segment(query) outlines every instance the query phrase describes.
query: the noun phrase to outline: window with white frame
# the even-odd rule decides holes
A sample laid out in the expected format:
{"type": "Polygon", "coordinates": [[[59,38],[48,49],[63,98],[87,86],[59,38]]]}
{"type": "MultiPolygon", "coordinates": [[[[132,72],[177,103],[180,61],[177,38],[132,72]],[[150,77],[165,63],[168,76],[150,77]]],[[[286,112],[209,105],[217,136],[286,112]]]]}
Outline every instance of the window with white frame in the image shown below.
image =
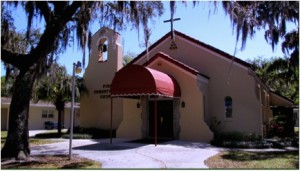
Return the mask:
{"type": "Polygon", "coordinates": [[[54,118],[54,110],[42,110],[42,118],[54,118]]]}
{"type": "Polygon", "coordinates": [[[232,111],[233,113],[232,106],[232,98],[230,96],[226,96],[224,100],[225,106],[225,117],[228,118],[232,118],[232,111]]]}

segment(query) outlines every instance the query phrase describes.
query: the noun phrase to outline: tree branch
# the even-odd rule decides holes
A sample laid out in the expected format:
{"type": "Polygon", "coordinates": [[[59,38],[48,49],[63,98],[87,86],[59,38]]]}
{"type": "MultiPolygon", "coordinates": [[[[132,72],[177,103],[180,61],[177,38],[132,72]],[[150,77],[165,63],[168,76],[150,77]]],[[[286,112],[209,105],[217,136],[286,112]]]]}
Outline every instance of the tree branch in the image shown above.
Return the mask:
{"type": "Polygon", "coordinates": [[[44,17],[46,24],[48,24],[50,22],[52,15],[51,16],[51,11],[49,7],[47,2],[45,1],[37,1],[35,2],[37,7],[40,11],[44,17]]]}
{"type": "Polygon", "coordinates": [[[47,58],[47,55],[51,52],[55,50],[55,42],[58,38],[59,34],[62,30],[66,23],[71,20],[73,15],[76,13],[77,9],[81,6],[82,2],[78,1],[74,1],[71,5],[66,8],[63,13],[65,15],[55,21],[46,19],[51,15],[51,12],[49,8],[48,8],[47,4],[40,2],[38,6],[42,9],[41,11],[45,17],[45,20],[49,20],[39,42],[35,48],[31,50],[31,51],[28,55],[22,54],[14,53],[8,50],[1,48],[1,60],[6,63],[10,64],[16,67],[21,70],[25,69],[29,67],[35,63],[40,59],[47,58]]]}
{"type": "Polygon", "coordinates": [[[66,23],[67,22],[72,19],[72,17],[75,13],[78,8],[82,5],[82,1],[73,1],[73,3],[65,9],[64,15],[64,19],[66,23]]]}
{"type": "Polygon", "coordinates": [[[46,58],[49,53],[56,50],[55,43],[55,42],[58,38],[59,34],[63,29],[67,22],[71,20],[73,15],[76,13],[77,9],[81,6],[82,2],[80,1],[74,1],[71,5],[66,8],[63,13],[64,15],[59,18],[56,19],[58,20],[52,20],[47,24],[45,29],[41,37],[39,42],[36,47],[30,53],[30,57],[33,57],[29,59],[29,60],[32,64],[42,58],[46,58]]]}
{"type": "Polygon", "coordinates": [[[68,6],[69,2],[67,1],[52,1],[52,3],[54,7],[54,11],[55,15],[62,15],[64,11],[64,9],[68,6]]]}
{"type": "Polygon", "coordinates": [[[22,54],[16,53],[14,53],[5,49],[1,49],[1,60],[6,63],[10,64],[16,67],[21,70],[23,68],[26,66],[27,66],[28,62],[27,63],[29,55],[22,54]]]}

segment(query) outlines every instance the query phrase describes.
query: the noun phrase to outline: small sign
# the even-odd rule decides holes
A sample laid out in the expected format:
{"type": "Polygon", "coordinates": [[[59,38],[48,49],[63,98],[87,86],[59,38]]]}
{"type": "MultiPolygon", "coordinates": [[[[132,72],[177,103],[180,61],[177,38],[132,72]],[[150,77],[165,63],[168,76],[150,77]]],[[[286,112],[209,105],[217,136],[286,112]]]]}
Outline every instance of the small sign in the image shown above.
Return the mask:
{"type": "Polygon", "coordinates": [[[110,98],[110,84],[103,84],[102,87],[104,89],[94,90],[94,94],[100,94],[100,99],[105,99],[110,98]]]}

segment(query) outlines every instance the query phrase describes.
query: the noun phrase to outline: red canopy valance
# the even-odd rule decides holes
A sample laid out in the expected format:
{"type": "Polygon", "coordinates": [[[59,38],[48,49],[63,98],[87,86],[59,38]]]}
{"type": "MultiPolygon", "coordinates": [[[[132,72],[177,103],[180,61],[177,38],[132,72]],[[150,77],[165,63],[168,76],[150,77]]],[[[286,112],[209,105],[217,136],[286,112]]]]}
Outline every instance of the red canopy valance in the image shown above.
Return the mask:
{"type": "Polygon", "coordinates": [[[112,82],[111,87],[111,96],[114,97],[138,96],[147,95],[154,95],[170,97],[180,97],[181,93],[179,85],[175,79],[171,76],[159,71],[142,66],[138,65],[128,65],[122,69],[117,72],[112,82]]]}

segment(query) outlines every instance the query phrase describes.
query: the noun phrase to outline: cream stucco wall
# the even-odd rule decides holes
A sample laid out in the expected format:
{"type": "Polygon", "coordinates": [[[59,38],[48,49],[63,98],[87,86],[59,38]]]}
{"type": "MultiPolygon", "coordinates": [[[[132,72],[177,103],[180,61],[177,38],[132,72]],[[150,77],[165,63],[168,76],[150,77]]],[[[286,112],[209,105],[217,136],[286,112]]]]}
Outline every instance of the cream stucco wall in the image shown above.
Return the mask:
{"type": "MultiPolygon", "coordinates": [[[[231,65],[231,60],[224,57],[197,44],[188,41],[176,35],[176,42],[178,49],[174,50],[170,50],[171,40],[167,39],[161,42],[161,44],[149,52],[149,57],[153,56],[157,53],[161,51],[182,62],[187,65],[192,67],[210,78],[208,86],[208,107],[207,112],[208,120],[210,120],[215,116],[221,123],[220,131],[239,131],[249,133],[253,133],[262,134],[262,111],[259,99],[256,95],[256,91],[257,83],[253,76],[249,74],[248,68],[235,62],[231,65]],[[230,119],[225,119],[224,97],[231,96],[233,100],[233,117],[230,119]]],[[[147,59],[146,57],[142,57],[134,63],[141,64],[145,63],[147,59]]]]}
{"type": "MultiPolygon", "coordinates": [[[[88,95],[83,95],[80,100],[81,106],[81,110],[80,125],[84,127],[96,127],[102,129],[109,129],[110,127],[111,105],[111,101],[109,95],[110,85],[115,74],[122,66],[122,48],[120,44],[120,40],[121,38],[119,34],[107,28],[102,28],[93,35],[92,40],[92,50],[88,65],[83,77],[85,84],[89,91],[88,95]],[[108,42],[107,61],[105,62],[98,62],[99,57],[98,56],[98,46],[99,42],[105,41],[108,42]]],[[[122,119],[123,107],[118,107],[123,105],[122,99],[114,99],[113,106],[114,104],[113,118],[114,120],[113,125],[113,129],[117,129],[122,119]]]]}
{"type": "Polygon", "coordinates": [[[199,89],[198,84],[198,80],[197,76],[184,70],[177,67],[173,64],[164,60],[157,60],[147,67],[155,69],[170,75],[176,79],[179,84],[181,91],[181,95],[180,102],[185,101],[185,108],[180,107],[179,111],[180,115],[179,120],[180,132],[179,139],[188,140],[200,141],[204,142],[208,142],[213,139],[213,134],[210,130],[208,126],[205,122],[204,115],[204,111],[203,92],[199,89]]]}
{"type": "MultiPolygon", "coordinates": [[[[52,121],[57,122],[58,120],[58,113],[54,106],[39,106],[35,104],[31,105],[30,106],[29,111],[29,115],[28,124],[29,130],[41,130],[45,128],[44,126],[44,122],[48,121],[52,121]],[[42,111],[45,110],[52,110],[54,115],[53,114],[53,118],[42,118],[42,111]]],[[[62,122],[64,122],[65,128],[69,128],[70,126],[70,110],[71,109],[67,108],[64,110],[64,114],[62,116],[62,122]]],[[[80,110],[79,108],[75,108],[74,111],[75,115],[74,116],[74,126],[79,126],[80,122],[79,121],[80,114],[80,110]]],[[[7,122],[5,130],[6,129],[8,129],[9,109],[10,105],[8,104],[1,104],[1,108],[7,110],[7,114],[6,121],[2,120],[1,119],[1,123],[7,122]]]]}
{"type": "MultiPolygon", "coordinates": [[[[39,107],[31,106],[29,112],[29,121],[28,119],[29,129],[31,130],[35,130],[44,129],[44,122],[48,121],[52,121],[57,122],[58,120],[58,114],[57,110],[53,107],[39,107]],[[42,118],[42,111],[45,110],[52,110],[54,113],[54,117],[52,118],[42,118]]],[[[64,124],[65,128],[69,128],[70,126],[70,109],[66,108],[68,109],[65,109],[62,115],[62,121],[64,124]]],[[[74,109],[74,127],[77,126],[79,126],[79,109],[74,109]]]]}
{"type": "Polygon", "coordinates": [[[132,99],[124,99],[123,104],[124,113],[123,114],[123,119],[117,131],[116,136],[119,138],[125,138],[138,139],[142,138],[142,128],[141,109],[141,104],[139,109],[138,107],[137,109],[137,103],[141,103],[140,100],[132,99]]]}
{"type": "MultiPolygon", "coordinates": [[[[70,108],[66,108],[64,111],[63,116],[62,114],[64,124],[65,126],[65,128],[70,128],[70,122],[71,124],[70,118],[70,114],[71,110],[70,108]]],[[[74,111],[74,121],[73,125],[74,127],[79,126],[80,126],[80,113],[81,113],[79,108],[75,108],[74,111]]]]}
{"type": "Polygon", "coordinates": [[[33,130],[44,129],[44,122],[49,121],[56,121],[57,123],[57,110],[56,112],[55,108],[43,107],[31,107],[29,111],[29,118],[28,122],[29,126],[29,129],[33,130]],[[54,113],[54,117],[52,118],[42,118],[42,111],[45,110],[52,110],[54,113]]]}
{"type": "MultiPolygon", "coordinates": [[[[52,121],[57,122],[58,120],[58,113],[56,109],[51,107],[30,107],[29,114],[29,129],[31,130],[35,130],[44,129],[44,122],[48,121],[52,121]],[[54,117],[52,118],[42,118],[42,111],[45,110],[53,110],[54,112],[54,117]]],[[[65,128],[67,128],[67,130],[70,126],[70,109],[68,108],[66,109],[65,109],[62,115],[62,121],[64,124],[65,128]]],[[[79,126],[80,122],[79,121],[79,117],[80,109],[76,108],[75,110],[74,108],[74,127],[79,126]]]]}

